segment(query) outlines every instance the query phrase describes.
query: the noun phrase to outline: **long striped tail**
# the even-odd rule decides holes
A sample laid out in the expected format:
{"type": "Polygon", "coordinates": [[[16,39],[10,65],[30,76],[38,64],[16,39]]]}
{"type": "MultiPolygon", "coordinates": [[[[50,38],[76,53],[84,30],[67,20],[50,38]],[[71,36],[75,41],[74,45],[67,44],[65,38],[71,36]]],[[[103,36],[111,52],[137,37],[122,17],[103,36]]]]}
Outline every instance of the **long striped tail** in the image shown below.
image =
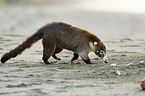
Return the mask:
{"type": "Polygon", "coordinates": [[[23,43],[19,45],[15,48],[4,54],[1,58],[1,62],[4,63],[8,60],[15,57],[20,54],[26,49],[31,47],[32,45],[43,37],[44,33],[43,31],[44,31],[42,27],[41,29],[40,29],[35,33],[26,39],[23,43]]]}

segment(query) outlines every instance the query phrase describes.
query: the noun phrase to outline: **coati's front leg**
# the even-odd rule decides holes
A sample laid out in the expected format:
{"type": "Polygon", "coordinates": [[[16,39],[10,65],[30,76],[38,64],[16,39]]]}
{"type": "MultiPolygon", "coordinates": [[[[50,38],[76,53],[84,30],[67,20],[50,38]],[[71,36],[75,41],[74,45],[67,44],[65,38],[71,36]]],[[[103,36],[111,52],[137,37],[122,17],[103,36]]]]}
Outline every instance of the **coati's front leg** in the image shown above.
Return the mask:
{"type": "Polygon", "coordinates": [[[51,57],[54,52],[56,48],[56,47],[53,43],[46,40],[43,40],[43,58],[42,58],[45,64],[50,64],[48,61],[48,60],[50,57],[50,55],[51,57]]]}
{"type": "Polygon", "coordinates": [[[85,52],[87,53],[81,53],[79,54],[83,61],[87,64],[92,64],[89,57],[88,56],[89,53],[85,52]]]}
{"type": "Polygon", "coordinates": [[[73,55],[75,56],[71,59],[71,63],[73,63],[73,61],[78,59],[79,56],[78,53],[74,53],[73,55]]]}
{"type": "Polygon", "coordinates": [[[64,49],[62,49],[58,47],[56,47],[55,51],[52,56],[53,58],[57,60],[62,60],[55,55],[56,54],[62,51],[64,49]]]}

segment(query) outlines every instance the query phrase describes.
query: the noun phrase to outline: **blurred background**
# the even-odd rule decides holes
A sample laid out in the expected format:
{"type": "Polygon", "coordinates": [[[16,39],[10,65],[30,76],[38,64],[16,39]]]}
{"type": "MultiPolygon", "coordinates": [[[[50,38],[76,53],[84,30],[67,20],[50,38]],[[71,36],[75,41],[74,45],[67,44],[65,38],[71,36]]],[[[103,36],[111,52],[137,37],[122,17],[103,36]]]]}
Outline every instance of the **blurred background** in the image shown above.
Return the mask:
{"type": "Polygon", "coordinates": [[[0,0],[0,35],[5,34],[22,35],[29,36],[33,33],[39,28],[47,23],[55,21],[61,21],[69,23],[73,25],[78,26],[87,30],[95,34],[101,39],[105,40],[116,39],[145,39],[145,8],[144,3],[145,5],[145,0],[0,0]]]}

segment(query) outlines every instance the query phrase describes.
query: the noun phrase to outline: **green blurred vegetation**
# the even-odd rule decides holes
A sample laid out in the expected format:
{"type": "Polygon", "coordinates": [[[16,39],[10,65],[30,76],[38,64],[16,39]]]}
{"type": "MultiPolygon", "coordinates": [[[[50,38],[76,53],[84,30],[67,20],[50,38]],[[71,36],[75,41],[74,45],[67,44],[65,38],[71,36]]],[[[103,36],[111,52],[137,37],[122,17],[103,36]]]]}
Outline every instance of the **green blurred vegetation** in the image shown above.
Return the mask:
{"type": "Polygon", "coordinates": [[[6,4],[8,0],[0,0],[0,5],[6,4]]]}

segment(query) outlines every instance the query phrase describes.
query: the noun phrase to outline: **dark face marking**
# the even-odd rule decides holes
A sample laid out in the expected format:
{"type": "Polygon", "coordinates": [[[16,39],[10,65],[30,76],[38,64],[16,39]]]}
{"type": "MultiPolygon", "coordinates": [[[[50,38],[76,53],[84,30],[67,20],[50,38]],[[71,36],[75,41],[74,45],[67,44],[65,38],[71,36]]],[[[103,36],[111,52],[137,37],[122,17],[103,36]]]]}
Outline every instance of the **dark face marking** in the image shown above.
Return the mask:
{"type": "Polygon", "coordinates": [[[98,57],[102,58],[105,63],[108,63],[108,60],[106,56],[106,49],[105,45],[101,42],[97,42],[99,43],[95,46],[95,53],[98,57]]]}
{"type": "Polygon", "coordinates": [[[96,53],[96,55],[102,58],[106,55],[105,54],[103,50],[98,50],[94,53],[96,53]]]}
{"type": "Polygon", "coordinates": [[[103,58],[106,54],[106,48],[104,44],[102,42],[98,42],[98,43],[95,50],[95,54],[100,57],[103,58]]]}

